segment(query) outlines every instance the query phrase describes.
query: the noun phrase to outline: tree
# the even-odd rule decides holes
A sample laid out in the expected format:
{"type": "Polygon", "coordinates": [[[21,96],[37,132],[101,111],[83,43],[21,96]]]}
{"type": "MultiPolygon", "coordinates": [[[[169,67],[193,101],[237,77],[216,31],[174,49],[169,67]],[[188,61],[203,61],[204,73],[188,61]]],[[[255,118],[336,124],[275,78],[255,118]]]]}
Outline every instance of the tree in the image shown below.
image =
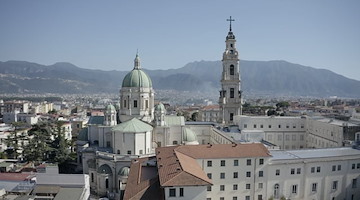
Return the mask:
{"type": "Polygon", "coordinates": [[[56,162],[61,164],[69,160],[72,160],[73,158],[70,151],[71,141],[67,141],[67,139],[65,137],[65,132],[63,128],[62,129],[63,122],[57,122],[53,130],[54,141],[51,143],[51,147],[53,151],[51,152],[50,159],[51,161],[56,162]]]}
{"type": "Polygon", "coordinates": [[[43,123],[39,124],[33,125],[32,129],[29,131],[29,135],[31,138],[28,144],[24,150],[24,156],[26,160],[31,161],[47,161],[49,158],[49,154],[52,150],[50,146],[52,142],[51,136],[51,132],[48,127],[47,124],[43,123]]]}
{"type": "Polygon", "coordinates": [[[14,127],[14,131],[13,131],[8,135],[6,140],[5,141],[5,142],[8,147],[5,151],[7,155],[7,157],[17,159],[20,154],[19,155],[19,151],[23,149],[24,145],[24,140],[28,139],[24,131],[23,133],[23,128],[25,124],[22,122],[13,122],[12,125],[14,127]]]}

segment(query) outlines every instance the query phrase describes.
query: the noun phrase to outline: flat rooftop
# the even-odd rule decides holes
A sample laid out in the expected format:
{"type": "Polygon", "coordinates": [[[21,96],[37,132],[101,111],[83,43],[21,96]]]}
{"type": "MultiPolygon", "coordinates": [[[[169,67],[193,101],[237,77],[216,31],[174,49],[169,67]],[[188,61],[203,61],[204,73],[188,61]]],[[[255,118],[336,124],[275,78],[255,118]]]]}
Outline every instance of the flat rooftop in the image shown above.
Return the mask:
{"type": "Polygon", "coordinates": [[[272,156],[271,160],[276,160],[295,159],[307,159],[322,158],[350,156],[356,155],[360,156],[360,150],[354,149],[350,147],[342,147],[338,148],[334,148],[314,149],[292,150],[270,150],[270,153],[272,156]]]}

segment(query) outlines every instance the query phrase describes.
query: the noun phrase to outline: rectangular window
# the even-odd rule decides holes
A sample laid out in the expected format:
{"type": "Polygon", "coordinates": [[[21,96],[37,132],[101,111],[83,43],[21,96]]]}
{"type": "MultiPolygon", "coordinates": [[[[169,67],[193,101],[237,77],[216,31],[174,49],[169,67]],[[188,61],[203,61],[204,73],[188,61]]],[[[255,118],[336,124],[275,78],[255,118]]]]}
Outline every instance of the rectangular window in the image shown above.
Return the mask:
{"type": "Polygon", "coordinates": [[[236,184],[233,185],[233,190],[238,190],[238,185],[236,184]]]}
{"type": "Polygon", "coordinates": [[[333,165],[332,167],[332,171],[336,171],[336,165],[333,165]]]}
{"type": "Polygon", "coordinates": [[[180,188],[180,191],[179,196],[182,197],[184,196],[184,188],[180,188]]]}
{"type": "Polygon", "coordinates": [[[319,171],[320,173],[321,169],[318,165],[317,170],[318,173],[319,171]]]}
{"type": "Polygon", "coordinates": [[[260,128],[263,128],[263,125],[261,123],[260,128]]]}
{"type": "Polygon", "coordinates": [[[220,185],[220,191],[225,191],[225,185],[220,185]]]}
{"type": "Polygon", "coordinates": [[[249,172],[246,172],[246,177],[251,177],[251,172],[247,171],[249,172]]]}
{"type": "Polygon", "coordinates": [[[170,190],[169,188],[169,196],[172,197],[176,197],[176,189],[175,188],[171,188],[170,190]]]}
{"type": "Polygon", "coordinates": [[[210,185],[208,186],[207,187],[207,191],[211,191],[212,190],[212,186],[210,185]]]}
{"type": "Polygon", "coordinates": [[[297,168],[297,174],[301,174],[301,168],[297,168]]]}
{"type": "Polygon", "coordinates": [[[263,177],[263,171],[259,171],[259,177],[263,177]]]}
{"type": "Polygon", "coordinates": [[[220,173],[220,179],[225,179],[225,173],[220,173]]]}
{"type": "Polygon", "coordinates": [[[317,190],[317,183],[313,183],[312,186],[311,190],[312,192],[316,192],[317,190]]]}
{"type": "Polygon", "coordinates": [[[355,169],[356,164],[354,162],[352,165],[352,169],[355,169]]]}
{"type": "Polygon", "coordinates": [[[332,184],[332,190],[337,190],[338,182],[339,181],[333,181],[332,184]]]}
{"type": "Polygon", "coordinates": [[[268,128],[271,128],[273,126],[269,125],[268,124],[268,128]]]}
{"type": "Polygon", "coordinates": [[[254,128],[257,128],[257,126],[258,125],[254,124],[254,128]]]}
{"type": "Polygon", "coordinates": [[[251,164],[251,159],[247,159],[247,166],[250,166],[251,164]]]}
{"type": "Polygon", "coordinates": [[[225,160],[221,160],[220,166],[225,166],[225,160]]]}
{"type": "Polygon", "coordinates": [[[230,121],[234,121],[233,120],[234,113],[230,113],[230,121]]]}
{"type": "Polygon", "coordinates": [[[357,163],[357,169],[360,169],[360,163],[357,163]]]}
{"type": "Polygon", "coordinates": [[[244,124],[244,128],[247,128],[247,124],[244,124]]]}
{"type": "Polygon", "coordinates": [[[239,164],[238,160],[234,160],[234,166],[238,166],[239,164]]]}
{"type": "Polygon", "coordinates": [[[207,167],[212,167],[212,161],[207,161],[207,167]]]}
{"type": "Polygon", "coordinates": [[[338,165],[337,170],[340,171],[341,171],[341,165],[338,165]]]}
{"type": "Polygon", "coordinates": [[[285,137],[287,142],[288,141],[290,140],[290,135],[286,135],[285,137]]]}
{"type": "Polygon", "coordinates": [[[311,173],[315,173],[315,167],[311,167],[311,173]]]}
{"type": "Polygon", "coordinates": [[[91,173],[91,182],[94,182],[94,175],[95,174],[91,173]]]}
{"type": "Polygon", "coordinates": [[[297,185],[292,185],[292,193],[295,194],[297,193],[297,185]]]}
{"type": "Polygon", "coordinates": [[[278,140],[281,141],[282,141],[282,135],[280,133],[278,136],[278,140]]]}
{"type": "Polygon", "coordinates": [[[278,176],[280,175],[280,169],[276,169],[276,171],[275,175],[278,176]]]}
{"type": "Polygon", "coordinates": [[[123,107],[126,108],[127,107],[127,103],[125,99],[124,102],[123,107]]]}
{"type": "Polygon", "coordinates": [[[233,178],[238,178],[238,172],[234,172],[233,174],[233,178]]]}
{"type": "Polygon", "coordinates": [[[211,179],[212,179],[212,174],[211,173],[207,173],[208,178],[211,179]]]}
{"type": "Polygon", "coordinates": [[[304,139],[304,135],[300,135],[300,141],[303,141],[304,139]]]}
{"type": "Polygon", "coordinates": [[[131,151],[129,151],[131,150],[127,151],[127,154],[131,155],[131,151]]]}
{"type": "Polygon", "coordinates": [[[293,168],[292,167],[291,172],[292,175],[295,174],[295,169],[293,168]]]}
{"type": "Polygon", "coordinates": [[[234,98],[234,88],[230,88],[230,98],[234,98]]]}
{"type": "Polygon", "coordinates": [[[264,163],[264,159],[259,159],[259,165],[263,165],[264,163]]]}
{"type": "Polygon", "coordinates": [[[145,108],[148,109],[149,107],[149,101],[147,100],[145,100],[145,108]]]}
{"type": "Polygon", "coordinates": [[[137,100],[134,100],[134,108],[137,108],[137,100]]]}
{"type": "Polygon", "coordinates": [[[234,195],[233,200],[237,200],[239,199],[235,196],[234,195]]]}
{"type": "Polygon", "coordinates": [[[246,184],[246,189],[250,189],[250,184],[246,184]]]}
{"type": "Polygon", "coordinates": [[[245,200],[250,200],[250,196],[245,196],[245,200]]]}
{"type": "Polygon", "coordinates": [[[263,200],[262,195],[258,195],[258,200],[263,200]]]}
{"type": "Polygon", "coordinates": [[[296,139],[296,135],[292,135],[292,141],[295,141],[296,139]]]}
{"type": "Polygon", "coordinates": [[[278,125],[278,128],[281,128],[281,125],[278,125]]]}
{"type": "Polygon", "coordinates": [[[352,179],[352,188],[357,188],[357,179],[355,178],[356,179],[352,179]]]}
{"type": "Polygon", "coordinates": [[[258,183],[258,188],[261,189],[263,188],[263,183],[258,183]]]}

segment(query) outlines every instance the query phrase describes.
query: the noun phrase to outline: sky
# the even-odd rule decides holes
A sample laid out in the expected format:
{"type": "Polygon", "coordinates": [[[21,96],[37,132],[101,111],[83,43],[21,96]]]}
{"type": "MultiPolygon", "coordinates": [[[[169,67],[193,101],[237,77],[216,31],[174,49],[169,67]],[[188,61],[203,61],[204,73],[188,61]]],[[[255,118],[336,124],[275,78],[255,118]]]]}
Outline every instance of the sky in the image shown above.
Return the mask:
{"type": "Polygon", "coordinates": [[[0,61],[20,60],[49,65],[59,62],[69,62],[81,68],[128,71],[133,68],[133,61],[138,50],[140,56],[142,67],[148,69],[162,69],[179,68],[190,62],[203,60],[210,61],[221,60],[225,45],[225,39],[230,25],[226,20],[230,16],[235,19],[233,23],[233,31],[236,37],[240,59],[257,61],[282,60],[316,68],[327,69],[350,78],[360,80],[360,0],[354,0],[233,0],[183,0],[179,1],[163,0],[133,0],[129,1],[109,0],[52,0],[0,0],[0,61]]]}

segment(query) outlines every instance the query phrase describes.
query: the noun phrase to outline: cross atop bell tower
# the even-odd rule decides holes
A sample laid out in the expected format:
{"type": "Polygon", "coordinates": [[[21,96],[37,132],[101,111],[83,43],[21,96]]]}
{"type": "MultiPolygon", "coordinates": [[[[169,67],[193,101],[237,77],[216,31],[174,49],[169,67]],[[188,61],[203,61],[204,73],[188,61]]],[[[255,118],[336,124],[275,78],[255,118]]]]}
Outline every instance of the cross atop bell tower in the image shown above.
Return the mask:
{"type": "Polygon", "coordinates": [[[232,19],[231,15],[230,17],[231,18],[226,20],[230,22],[230,28],[229,30],[231,33],[232,29],[232,23],[231,22],[236,20],[234,19],[232,19]]]}

